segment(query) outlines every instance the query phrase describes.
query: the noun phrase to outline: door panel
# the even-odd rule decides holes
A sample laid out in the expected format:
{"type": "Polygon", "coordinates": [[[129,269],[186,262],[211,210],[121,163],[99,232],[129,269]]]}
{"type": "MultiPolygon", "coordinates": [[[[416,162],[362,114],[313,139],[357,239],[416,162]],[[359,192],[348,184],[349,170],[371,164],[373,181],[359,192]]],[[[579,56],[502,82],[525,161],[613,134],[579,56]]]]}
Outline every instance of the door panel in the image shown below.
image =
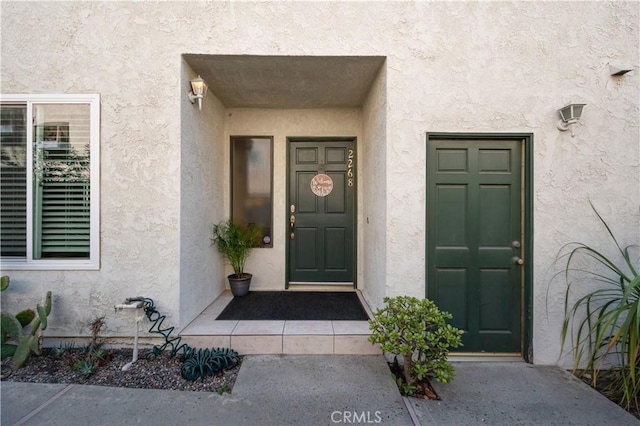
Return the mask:
{"type": "Polygon", "coordinates": [[[325,230],[325,249],[326,269],[334,271],[346,271],[345,257],[344,254],[348,248],[347,243],[347,237],[345,228],[331,228],[327,227],[325,230]]]}
{"type": "Polygon", "coordinates": [[[462,352],[521,352],[521,267],[512,262],[513,256],[520,256],[520,249],[512,246],[512,242],[521,239],[521,140],[482,140],[440,139],[428,141],[427,162],[427,257],[427,296],[441,308],[454,316],[452,324],[465,330],[462,352]]]}
{"type": "Polygon", "coordinates": [[[305,283],[354,283],[355,265],[355,197],[354,140],[339,141],[299,141],[289,143],[289,203],[287,215],[290,223],[287,229],[288,247],[288,270],[289,282],[305,283]],[[331,192],[324,196],[315,194],[311,188],[312,181],[317,174],[325,174],[330,177],[333,186],[331,192]]]}
{"type": "Polygon", "coordinates": [[[326,214],[340,214],[347,215],[347,206],[348,202],[347,197],[347,193],[344,189],[346,185],[345,173],[325,173],[332,178],[334,186],[332,193],[326,197],[326,214]]]}
{"type": "Polygon", "coordinates": [[[296,231],[298,242],[295,247],[296,253],[296,257],[298,261],[297,268],[301,270],[314,271],[318,269],[318,254],[317,250],[318,240],[318,232],[317,228],[310,228],[298,227],[296,231]]]}
{"type": "Polygon", "coordinates": [[[487,330],[508,331],[510,322],[508,305],[502,303],[503,298],[509,298],[510,292],[510,279],[508,271],[501,269],[490,269],[486,268],[480,270],[479,280],[481,303],[479,329],[483,331],[487,330]]]}
{"type": "Polygon", "coordinates": [[[447,283],[445,291],[440,292],[439,287],[434,285],[430,290],[430,298],[438,303],[439,309],[449,312],[453,317],[451,324],[458,328],[468,330],[467,293],[467,268],[438,268],[435,272],[435,283],[447,283]]]}

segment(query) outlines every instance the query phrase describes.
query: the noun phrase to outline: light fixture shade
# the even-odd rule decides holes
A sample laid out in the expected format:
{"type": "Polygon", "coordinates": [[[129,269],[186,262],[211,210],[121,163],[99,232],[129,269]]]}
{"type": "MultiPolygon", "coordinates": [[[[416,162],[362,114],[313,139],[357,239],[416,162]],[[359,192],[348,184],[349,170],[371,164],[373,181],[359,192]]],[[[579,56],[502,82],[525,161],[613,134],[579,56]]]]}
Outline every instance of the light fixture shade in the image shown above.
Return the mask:
{"type": "Polygon", "coordinates": [[[627,67],[619,67],[617,66],[609,65],[609,71],[611,76],[613,76],[617,77],[622,76],[627,73],[633,71],[633,68],[627,67]]]}
{"type": "Polygon", "coordinates": [[[586,104],[571,103],[558,110],[559,114],[561,115],[562,121],[568,124],[576,123],[581,117],[583,108],[586,104]]]}
{"type": "Polygon", "coordinates": [[[202,108],[202,100],[207,93],[208,87],[202,78],[198,74],[198,77],[191,80],[190,82],[192,90],[188,95],[190,102],[194,103],[196,99],[198,102],[198,107],[200,111],[202,108]]]}
{"type": "Polygon", "coordinates": [[[191,85],[193,93],[196,97],[203,97],[206,95],[208,87],[202,78],[201,78],[199,74],[198,77],[191,80],[191,85]]]}

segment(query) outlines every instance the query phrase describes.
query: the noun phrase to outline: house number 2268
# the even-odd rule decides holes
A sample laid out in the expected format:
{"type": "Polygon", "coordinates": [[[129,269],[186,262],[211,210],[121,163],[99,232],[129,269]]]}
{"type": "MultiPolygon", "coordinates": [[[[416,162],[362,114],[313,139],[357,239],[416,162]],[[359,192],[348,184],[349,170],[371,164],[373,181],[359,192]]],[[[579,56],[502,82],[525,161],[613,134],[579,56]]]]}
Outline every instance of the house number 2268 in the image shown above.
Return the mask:
{"type": "Polygon", "coordinates": [[[347,173],[347,183],[349,187],[353,187],[354,185],[354,175],[353,171],[354,157],[354,152],[351,148],[348,151],[347,173]]]}

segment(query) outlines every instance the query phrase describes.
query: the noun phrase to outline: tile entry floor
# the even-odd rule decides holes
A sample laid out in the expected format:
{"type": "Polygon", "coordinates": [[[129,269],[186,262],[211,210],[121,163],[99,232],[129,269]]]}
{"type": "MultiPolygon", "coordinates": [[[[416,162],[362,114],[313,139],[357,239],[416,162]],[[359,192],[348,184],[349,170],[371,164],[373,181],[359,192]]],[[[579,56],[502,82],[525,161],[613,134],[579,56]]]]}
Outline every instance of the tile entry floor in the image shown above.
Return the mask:
{"type": "MultiPolygon", "coordinates": [[[[183,341],[194,347],[230,347],[242,355],[249,354],[351,354],[364,355],[381,353],[379,347],[368,342],[370,334],[368,321],[283,321],[215,320],[233,297],[230,291],[226,291],[208,307],[180,333],[183,341]]],[[[371,312],[361,294],[357,292],[363,305],[371,317],[371,312]]]]}

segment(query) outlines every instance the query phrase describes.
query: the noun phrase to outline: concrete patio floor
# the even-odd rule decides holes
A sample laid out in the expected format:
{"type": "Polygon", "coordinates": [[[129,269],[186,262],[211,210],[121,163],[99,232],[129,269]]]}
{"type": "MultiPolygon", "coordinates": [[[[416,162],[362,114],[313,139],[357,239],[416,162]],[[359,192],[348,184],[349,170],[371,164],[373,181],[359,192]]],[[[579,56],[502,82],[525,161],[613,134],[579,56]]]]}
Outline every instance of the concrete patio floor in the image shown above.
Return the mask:
{"type": "MultiPolygon", "coordinates": [[[[233,298],[231,291],[226,291],[187,326],[179,333],[184,342],[195,347],[231,347],[242,355],[253,354],[329,355],[333,354],[350,355],[375,355],[381,352],[377,345],[373,345],[367,340],[371,333],[368,321],[295,321],[273,320],[216,320],[218,316],[233,298]]],[[[370,318],[372,315],[371,310],[360,292],[355,291],[370,318]]]]}

